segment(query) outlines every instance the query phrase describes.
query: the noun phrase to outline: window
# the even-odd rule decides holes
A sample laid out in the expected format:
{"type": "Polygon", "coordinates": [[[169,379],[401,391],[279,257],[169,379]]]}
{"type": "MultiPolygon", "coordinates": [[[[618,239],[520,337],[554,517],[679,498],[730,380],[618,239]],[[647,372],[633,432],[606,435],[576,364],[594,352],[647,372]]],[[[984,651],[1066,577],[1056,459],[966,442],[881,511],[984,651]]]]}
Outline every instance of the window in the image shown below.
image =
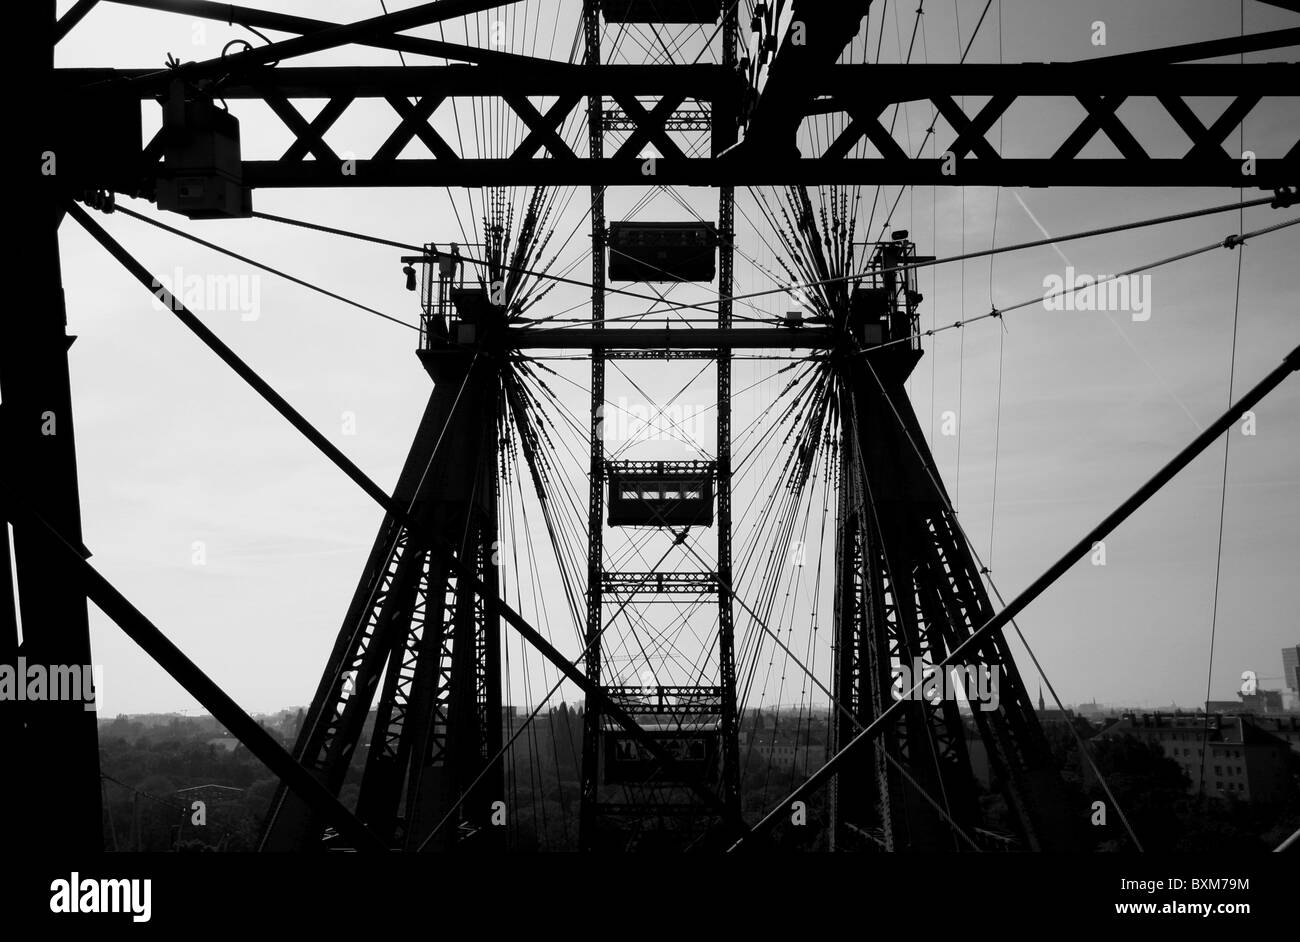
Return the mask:
{"type": "Polygon", "coordinates": [[[1215,775],[1223,775],[1222,767],[1216,764],[1215,769],[1215,775]]]}

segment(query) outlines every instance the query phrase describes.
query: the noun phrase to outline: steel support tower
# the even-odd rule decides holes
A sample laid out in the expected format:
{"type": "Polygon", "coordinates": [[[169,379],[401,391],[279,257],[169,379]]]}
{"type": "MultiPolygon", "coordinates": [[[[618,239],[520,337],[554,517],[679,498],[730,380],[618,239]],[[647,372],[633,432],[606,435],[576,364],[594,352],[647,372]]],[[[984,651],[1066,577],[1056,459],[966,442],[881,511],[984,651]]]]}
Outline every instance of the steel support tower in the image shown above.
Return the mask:
{"type": "MultiPolygon", "coordinates": [[[[906,262],[911,243],[895,242],[876,255],[867,271],[881,270],[887,306],[871,313],[884,321],[883,331],[863,345],[850,317],[832,361],[836,371],[840,425],[840,470],[836,550],[834,690],[841,709],[832,711],[833,749],[836,753],[899,698],[905,706],[874,742],[872,750],[841,771],[832,787],[832,848],[862,846],[864,835],[886,850],[969,850],[955,831],[974,834],[980,823],[980,811],[963,718],[956,699],[926,683],[930,671],[994,614],[987,590],[908,398],[904,384],[922,355],[916,325],[917,295],[891,267],[906,262]]],[[[1064,850],[1071,846],[1071,828],[1064,816],[1063,784],[1006,641],[1000,632],[967,651],[961,674],[933,672],[933,684],[951,676],[963,695],[979,693],[982,677],[997,695],[984,703],[970,697],[969,708],[997,784],[1007,801],[1027,849],[1064,850]]]]}
{"type": "MultiPolygon", "coordinates": [[[[500,624],[496,613],[497,465],[499,382],[496,365],[489,355],[452,348],[420,351],[435,385],[392,498],[410,517],[406,523],[391,512],[385,516],[304,723],[293,755],[336,795],[351,767],[363,769],[356,815],[382,839],[398,850],[449,849],[469,841],[481,847],[496,839],[488,825],[496,802],[503,800],[500,624]],[[456,573],[455,562],[471,568],[488,591],[478,591],[456,573]]],[[[320,818],[282,784],[264,824],[262,850],[281,851],[319,849],[326,835],[320,818]]]]}

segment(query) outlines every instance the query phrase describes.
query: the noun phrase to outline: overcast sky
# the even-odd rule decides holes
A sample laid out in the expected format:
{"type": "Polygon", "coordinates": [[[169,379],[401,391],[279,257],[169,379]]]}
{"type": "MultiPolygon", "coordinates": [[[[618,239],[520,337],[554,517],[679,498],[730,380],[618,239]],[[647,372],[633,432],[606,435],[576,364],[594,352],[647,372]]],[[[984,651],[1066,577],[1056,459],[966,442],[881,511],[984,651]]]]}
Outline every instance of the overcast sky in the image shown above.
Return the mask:
{"type": "MultiPolygon", "coordinates": [[[[200,344],[70,220],[61,232],[69,328],[85,537],[96,566],[248,711],[269,711],[309,701],[381,518],[376,507],[200,344]]],[[[1151,272],[1149,318],[1031,306],[1007,315],[1003,334],[991,320],[936,335],[912,379],[911,396],[964,525],[1008,600],[1227,407],[1240,262],[1235,391],[1248,389],[1300,340],[1300,226],[1151,272]],[[960,435],[941,434],[945,411],[958,415],[960,435]]],[[[1205,698],[1225,450],[1221,441],[1107,540],[1105,567],[1080,563],[1024,614],[1020,624],[1063,700],[1194,705],[1205,698]]],[[[431,387],[414,354],[414,333],[118,215],[99,220],[161,278],[242,276],[246,304],[193,307],[214,330],[381,485],[393,485],[431,387]]],[[[1231,698],[1247,668],[1279,687],[1281,647],[1300,641],[1292,589],[1300,563],[1300,380],[1293,378],[1256,409],[1256,435],[1230,434],[1212,697],[1231,698]]],[[[1235,201],[1237,190],[1172,188],[1153,190],[927,188],[904,192],[892,225],[909,229],[921,253],[942,256],[1235,201]]],[[[1237,34],[1240,3],[1198,0],[1141,3],[996,0],[967,61],[1064,61],[1237,34]],[[1106,22],[1107,46],[1093,47],[1094,21],[1106,22]]],[[[936,268],[920,277],[926,328],[1042,296],[1049,275],[1110,273],[1220,240],[1238,229],[1234,213],[936,268]]],[[[255,220],[192,222],[128,200],[131,207],[414,324],[417,298],[404,290],[398,251],[255,220]]],[[[255,208],[413,243],[460,240],[480,201],[463,190],[258,190],[255,208]]],[[[214,57],[230,39],[261,40],[239,28],[101,3],[59,48],[59,66],[160,67],[167,52],[186,60],[214,57]]],[[[195,701],[92,607],[94,660],[104,665],[107,712],[197,710],[195,701]]],[[[508,595],[573,657],[579,650],[535,503],[530,513],[537,569],[507,570],[508,595]],[[514,589],[536,575],[541,593],[514,589]]],[[[830,550],[823,548],[823,591],[812,591],[810,572],[773,620],[823,679],[828,666],[830,550]]],[[[566,60],[574,39],[577,4],[530,2],[516,6],[508,49],[566,60]]],[[[913,61],[955,62],[984,3],[958,0],[928,4],[913,61]]],[[[666,401],[701,368],[689,362],[611,367],[608,399],[632,405],[666,401]]],[[[753,195],[740,193],[738,292],[771,289],[774,263],[753,195]]],[[[554,271],[587,280],[586,191],[576,190],[557,208],[554,271]]],[[[784,384],[783,362],[737,362],[735,427],[747,429],[784,384]]],[[[327,138],[337,151],[365,155],[395,122],[383,102],[355,105],[327,138]]],[[[1245,125],[1245,148],[1276,157],[1295,140],[1296,100],[1259,108],[1245,125]]],[[[293,138],[263,108],[231,102],[242,123],[245,157],[277,157],[293,138]]],[[[716,218],[716,192],[684,188],[652,195],[636,219],[716,218]]],[[[1083,112],[1063,106],[1010,116],[1001,129],[1007,153],[1034,152],[1036,135],[1083,112]]],[[[1120,110],[1152,151],[1178,154],[1182,134],[1147,101],[1120,110]]],[[[771,488],[780,441],[755,452],[737,492],[737,544],[745,540],[743,506],[771,488]]],[[[748,704],[821,699],[790,665],[777,664],[748,704]]],[[[276,9],[343,23],[379,13],[379,0],[276,3],[276,9]]],[[[585,423],[587,364],[555,361],[554,392],[585,423]]],[[[535,664],[524,671],[512,639],[511,701],[532,703],[555,677],[535,664]]],[[[904,57],[914,12],[889,3],[881,59],[904,57]]],[[[583,289],[560,286],[531,313],[585,317],[583,289]]],[[[294,64],[397,64],[395,53],[348,48],[294,64]]],[[[1295,15],[1253,1],[1244,5],[1247,33],[1294,24],[1295,15]]],[[[918,147],[930,110],[919,105],[900,114],[898,139],[918,147]]],[[[714,404],[712,370],[685,389],[677,404],[698,411],[714,404]]],[[[747,316],[778,315],[793,302],[771,294],[736,309],[747,316]]],[[[610,219],[629,218],[644,189],[610,192],[610,219]]],[[[1300,215],[1264,207],[1245,213],[1247,231],[1300,215]]],[[[639,457],[694,456],[695,449],[658,442],[628,452],[639,457]]],[[[708,285],[675,290],[670,301],[716,299],[708,285]]],[[[573,493],[585,495],[585,457],[570,461],[573,493]]],[[[1189,101],[1205,121],[1219,114],[1226,99],[1189,101]]],[[[823,524],[822,490],[809,496],[811,533],[823,524]]],[[[439,129],[474,120],[468,108],[434,118],[439,129]]],[[[645,569],[657,558],[653,545],[628,561],[622,569],[645,569]]],[[[615,297],[611,313],[645,311],[647,302],[615,297]]],[[[1294,61],[1294,48],[1246,58],[1294,61]]],[[[1015,643],[1031,691],[1040,681],[1015,643]]],[[[632,41],[621,47],[627,61],[646,61],[632,41]]],[[[707,636],[711,612],[686,629],[707,636]]],[[[868,41],[873,57],[879,23],[874,15],[868,41]]],[[[864,187],[862,227],[875,188],[864,187]]],[[[763,674],[771,646],[755,657],[763,674]]]]}

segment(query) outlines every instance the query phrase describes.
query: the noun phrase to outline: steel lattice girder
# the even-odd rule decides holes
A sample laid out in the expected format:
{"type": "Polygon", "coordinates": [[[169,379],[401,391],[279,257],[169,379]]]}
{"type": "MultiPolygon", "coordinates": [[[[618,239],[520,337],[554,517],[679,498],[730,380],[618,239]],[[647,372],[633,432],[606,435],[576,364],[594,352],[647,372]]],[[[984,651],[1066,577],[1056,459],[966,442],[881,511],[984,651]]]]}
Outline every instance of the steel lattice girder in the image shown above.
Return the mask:
{"type": "Polygon", "coordinates": [[[687,594],[715,595],[719,590],[719,581],[717,573],[691,572],[644,572],[620,573],[607,571],[602,574],[601,584],[603,593],[625,598],[629,595],[652,595],[687,594]]]}
{"type": "MultiPolygon", "coordinates": [[[[848,498],[840,508],[846,530],[837,549],[837,687],[849,697],[854,723],[836,722],[837,750],[893,704],[891,663],[912,668],[919,660],[935,665],[956,649],[993,613],[975,561],[967,548],[904,388],[915,355],[907,353],[882,359],[880,383],[859,360],[845,370],[843,448],[848,498]]],[[[978,821],[977,799],[963,721],[953,700],[943,693],[938,703],[908,697],[872,755],[863,753],[836,795],[836,815],[862,813],[862,796],[851,794],[874,779],[886,846],[911,849],[953,847],[954,839],[944,822],[884,765],[882,751],[888,751],[930,795],[941,795],[949,815],[967,831],[978,821]]],[[[1009,649],[999,633],[971,649],[966,662],[999,677],[998,699],[972,707],[976,726],[1026,844],[1036,850],[1068,848],[1071,832],[1062,814],[1060,780],[1009,649]]],[[[841,818],[834,823],[868,824],[841,818]]]]}
{"type": "MultiPolygon", "coordinates": [[[[495,402],[495,373],[462,365],[435,387],[392,498],[399,505],[412,507],[417,530],[402,525],[391,512],[381,526],[294,752],[333,794],[342,786],[373,704],[375,716],[357,808],[358,815],[389,845],[417,849],[481,772],[485,779],[458,811],[471,825],[485,823],[491,802],[505,795],[500,763],[487,768],[500,746],[500,689],[495,686],[479,704],[477,670],[499,674],[496,621],[478,606],[474,589],[453,568],[452,554],[431,545],[421,531],[462,534],[453,553],[495,592],[495,573],[480,551],[495,532],[495,424],[488,406],[495,402]],[[492,649],[481,660],[475,657],[485,635],[492,649]],[[486,733],[490,741],[484,750],[477,744],[486,733]]],[[[310,849],[320,843],[321,819],[281,786],[265,823],[261,847],[266,850],[310,849]]],[[[439,833],[444,839],[457,832],[452,825],[439,833]]]]}
{"type": "MultiPolygon", "coordinates": [[[[724,150],[733,136],[744,82],[733,72],[717,65],[566,65],[521,70],[478,66],[255,68],[231,79],[218,90],[223,100],[264,100],[296,140],[279,155],[256,155],[244,141],[243,183],[252,187],[615,184],[752,185],[855,183],[966,185],[1216,185],[1270,188],[1293,183],[1300,174],[1300,125],[1286,134],[1283,153],[1258,155],[1251,176],[1223,142],[1262,101],[1300,97],[1300,65],[1289,63],[1234,64],[1118,62],[987,65],[836,65],[806,76],[811,92],[803,117],[843,112],[850,120],[841,134],[817,153],[786,157],[764,137],[724,150]],[[430,120],[449,98],[495,98],[514,111],[530,133],[494,152],[466,154],[436,129],[430,120]],[[561,140],[557,130],[586,96],[612,100],[635,129],[610,156],[591,158],[561,140]],[[1031,156],[1004,157],[985,136],[1001,117],[1014,123],[1020,104],[1038,99],[1083,115],[1053,130],[1040,121],[1015,147],[1031,156]],[[386,99],[394,113],[394,129],[371,151],[325,137],[358,99],[386,99]],[[911,157],[881,119],[894,104],[929,102],[943,119],[930,157],[911,157]],[[1161,153],[1137,140],[1137,119],[1118,111],[1130,98],[1156,101],[1181,131],[1181,139],[1163,142],[1161,153]],[[680,108],[712,109],[713,154],[689,158],[668,129],[680,108]],[[1229,99],[1208,127],[1188,106],[1189,96],[1229,99]],[[311,121],[302,116],[294,101],[324,98],[326,106],[311,121]],[[1093,140],[1108,140],[1118,156],[1080,156],[1093,140]],[[402,158],[402,150],[417,136],[434,158],[402,158]],[[660,155],[651,166],[642,154],[650,144],[660,155]],[[879,156],[861,156],[864,138],[879,156]]],[[[69,114],[89,118],[111,101],[152,100],[143,70],[58,70],[69,114]]],[[[91,167],[79,181],[89,188],[147,188],[161,168],[162,143],[115,139],[100,122],[80,140],[70,131],[73,146],[98,150],[107,166],[127,162],[140,169],[135,177],[97,179],[91,167]]]]}

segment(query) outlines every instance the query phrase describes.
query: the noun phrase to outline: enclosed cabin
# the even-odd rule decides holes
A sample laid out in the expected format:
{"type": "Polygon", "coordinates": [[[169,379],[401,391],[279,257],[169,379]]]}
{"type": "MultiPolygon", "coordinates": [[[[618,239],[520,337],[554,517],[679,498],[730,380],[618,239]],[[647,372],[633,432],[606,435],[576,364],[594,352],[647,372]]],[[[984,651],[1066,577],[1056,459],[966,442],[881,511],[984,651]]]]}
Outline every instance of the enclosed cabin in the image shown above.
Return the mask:
{"type": "Polygon", "coordinates": [[[656,527],[707,527],[713,524],[714,483],[717,463],[700,461],[611,461],[606,463],[606,476],[608,483],[608,525],[613,526],[656,527]]]}
{"type": "Polygon", "coordinates": [[[636,720],[637,724],[673,760],[674,768],[671,772],[649,749],[615,721],[605,718],[602,722],[605,784],[684,784],[717,781],[719,769],[721,726],[720,717],[722,690],[716,687],[606,687],[606,694],[636,720]]]}
{"type": "Polygon", "coordinates": [[[866,270],[851,295],[848,326],[851,334],[858,344],[865,348],[888,343],[913,351],[920,351],[918,309],[923,297],[917,289],[916,265],[935,261],[933,256],[919,256],[905,229],[891,233],[891,241],[876,243],[866,270]]]}
{"type": "Polygon", "coordinates": [[[605,783],[610,784],[680,784],[709,781],[716,778],[719,752],[720,724],[719,720],[651,723],[640,723],[641,728],[666,751],[675,764],[675,772],[671,772],[644,746],[617,724],[607,720],[605,736],[605,783]]]}
{"type": "Polygon", "coordinates": [[[606,21],[610,23],[681,24],[709,24],[717,22],[722,12],[722,0],[600,0],[600,6],[606,21]]]}
{"type": "Polygon", "coordinates": [[[609,263],[608,272],[610,282],[712,282],[716,276],[717,231],[713,222],[644,222],[624,221],[610,224],[608,234],[609,263]]]}
{"type": "Polygon", "coordinates": [[[163,104],[164,159],[155,194],[158,207],[198,220],[247,217],[251,215],[251,190],[243,184],[239,119],[208,99],[185,97],[179,86],[175,86],[163,104]]]}

